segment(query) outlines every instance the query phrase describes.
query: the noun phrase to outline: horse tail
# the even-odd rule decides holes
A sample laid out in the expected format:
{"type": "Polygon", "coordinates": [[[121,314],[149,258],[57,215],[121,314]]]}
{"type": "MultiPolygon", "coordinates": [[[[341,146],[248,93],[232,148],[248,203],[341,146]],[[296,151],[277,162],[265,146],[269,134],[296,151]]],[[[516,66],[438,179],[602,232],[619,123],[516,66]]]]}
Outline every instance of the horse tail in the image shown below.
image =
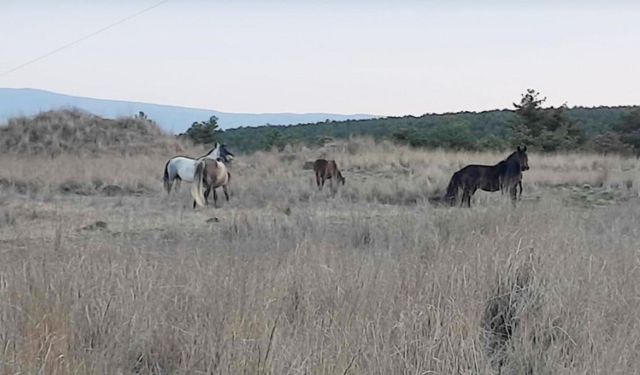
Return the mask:
{"type": "Polygon", "coordinates": [[[201,160],[196,164],[194,176],[194,180],[192,185],[191,194],[196,204],[201,207],[205,205],[204,200],[205,202],[203,189],[204,179],[204,172],[206,163],[205,160],[201,160]]]}
{"type": "Polygon", "coordinates": [[[165,190],[168,192],[166,193],[170,193],[171,187],[171,182],[169,176],[169,165],[171,161],[171,159],[169,159],[165,165],[164,171],[164,175],[163,179],[165,190]]]}
{"type": "Polygon", "coordinates": [[[451,178],[451,179],[446,189],[445,198],[451,205],[455,204],[456,196],[457,196],[460,185],[460,172],[455,172],[451,178]]]}

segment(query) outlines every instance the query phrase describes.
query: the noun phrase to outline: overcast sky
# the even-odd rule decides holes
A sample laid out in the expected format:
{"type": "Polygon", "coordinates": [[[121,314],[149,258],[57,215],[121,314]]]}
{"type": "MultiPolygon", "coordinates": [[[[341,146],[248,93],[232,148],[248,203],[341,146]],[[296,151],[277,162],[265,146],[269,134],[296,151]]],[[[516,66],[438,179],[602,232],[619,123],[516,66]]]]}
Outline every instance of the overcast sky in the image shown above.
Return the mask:
{"type": "MultiPolygon", "coordinates": [[[[0,76],[0,87],[24,87],[44,89],[74,95],[206,108],[232,112],[319,112],[397,115],[437,112],[507,108],[529,87],[542,91],[552,105],[619,105],[640,104],[640,7],[629,2],[539,1],[468,2],[442,1],[223,1],[170,0],[132,19],[13,72],[0,76]]],[[[158,0],[73,1],[0,0],[0,74],[158,3],[158,0]]]]}

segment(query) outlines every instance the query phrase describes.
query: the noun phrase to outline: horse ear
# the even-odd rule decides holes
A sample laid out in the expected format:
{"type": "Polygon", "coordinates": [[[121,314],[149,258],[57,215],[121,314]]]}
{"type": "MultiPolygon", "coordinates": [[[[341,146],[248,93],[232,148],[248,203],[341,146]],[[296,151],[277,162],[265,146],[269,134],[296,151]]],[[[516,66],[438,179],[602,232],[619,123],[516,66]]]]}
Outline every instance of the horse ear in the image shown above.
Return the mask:
{"type": "Polygon", "coordinates": [[[527,146],[524,146],[522,150],[524,152],[528,151],[527,150],[527,146]]]}
{"type": "Polygon", "coordinates": [[[517,146],[517,151],[520,152],[521,152],[521,150],[520,146],[517,146]]]}

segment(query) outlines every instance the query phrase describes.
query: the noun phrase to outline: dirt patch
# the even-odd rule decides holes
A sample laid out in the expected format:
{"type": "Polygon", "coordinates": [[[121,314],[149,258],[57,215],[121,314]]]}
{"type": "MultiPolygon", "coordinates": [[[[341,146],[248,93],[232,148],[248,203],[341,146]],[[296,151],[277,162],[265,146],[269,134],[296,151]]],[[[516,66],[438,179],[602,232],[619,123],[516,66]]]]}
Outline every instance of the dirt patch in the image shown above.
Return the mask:
{"type": "Polygon", "coordinates": [[[584,207],[599,207],[608,206],[633,199],[634,195],[621,189],[612,189],[604,187],[593,187],[587,184],[581,186],[563,187],[559,189],[567,196],[565,200],[567,203],[584,207]]]}
{"type": "Polygon", "coordinates": [[[108,230],[108,225],[106,222],[102,221],[99,220],[89,225],[82,227],[81,230],[90,231],[104,231],[108,230]]]}
{"type": "Polygon", "coordinates": [[[101,188],[97,188],[94,186],[73,181],[68,181],[59,185],[57,190],[63,194],[71,194],[84,196],[95,195],[101,195],[109,197],[126,196],[142,196],[151,194],[153,190],[143,185],[139,185],[134,187],[130,186],[123,186],[112,184],[106,185],[101,188]]]}
{"type": "Polygon", "coordinates": [[[10,180],[6,178],[0,178],[0,188],[5,189],[12,189],[16,192],[22,194],[26,194],[32,192],[39,192],[42,188],[42,184],[37,181],[20,181],[10,180]]]}
{"type": "Polygon", "coordinates": [[[102,188],[102,191],[103,195],[109,196],[113,196],[124,195],[125,190],[121,187],[117,185],[107,185],[102,188]]]}

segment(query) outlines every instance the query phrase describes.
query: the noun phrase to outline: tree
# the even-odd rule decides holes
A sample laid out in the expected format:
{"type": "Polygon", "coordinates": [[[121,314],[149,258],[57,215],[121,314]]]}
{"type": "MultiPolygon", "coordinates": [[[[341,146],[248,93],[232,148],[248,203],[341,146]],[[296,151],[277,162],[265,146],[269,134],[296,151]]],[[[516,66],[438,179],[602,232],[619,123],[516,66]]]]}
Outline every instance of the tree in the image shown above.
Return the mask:
{"type": "Polygon", "coordinates": [[[274,129],[266,135],[265,150],[269,150],[275,147],[280,151],[282,151],[286,145],[286,141],[279,130],[274,129]]]}
{"type": "Polygon", "coordinates": [[[475,149],[475,139],[467,122],[463,121],[455,121],[443,124],[435,127],[429,131],[426,137],[428,146],[434,148],[438,147],[448,149],[464,150],[475,149]]]}
{"type": "Polygon", "coordinates": [[[632,149],[636,156],[640,156],[640,107],[630,111],[623,115],[621,122],[613,126],[613,131],[617,133],[621,141],[632,149]]]}
{"type": "Polygon", "coordinates": [[[614,131],[610,131],[605,133],[594,136],[590,141],[590,149],[591,149],[597,152],[604,153],[605,155],[611,152],[622,154],[625,154],[629,152],[631,147],[623,142],[621,138],[620,134],[614,131]]]}
{"type": "Polygon", "coordinates": [[[179,136],[184,136],[192,140],[196,144],[212,144],[218,141],[220,134],[222,131],[218,125],[218,118],[215,116],[211,116],[208,121],[194,122],[190,128],[184,133],[179,136]]]}
{"type": "Polygon", "coordinates": [[[543,151],[551,151],[575,149],[585,142],[584,133],[577,123],[568,117],[566,113],[568,109],[565,104],[557,108],[552,107],[547,109],[542,108],[542,104],[546,101],[546,98],[541,98],[540,93],[532,89],[528,89],[523,95],[519,104],[514,103],[517,120],[512,126],[512,135],[511,139],[514,146],[521,145],[529,145],[533,148],[543,151]]]}

